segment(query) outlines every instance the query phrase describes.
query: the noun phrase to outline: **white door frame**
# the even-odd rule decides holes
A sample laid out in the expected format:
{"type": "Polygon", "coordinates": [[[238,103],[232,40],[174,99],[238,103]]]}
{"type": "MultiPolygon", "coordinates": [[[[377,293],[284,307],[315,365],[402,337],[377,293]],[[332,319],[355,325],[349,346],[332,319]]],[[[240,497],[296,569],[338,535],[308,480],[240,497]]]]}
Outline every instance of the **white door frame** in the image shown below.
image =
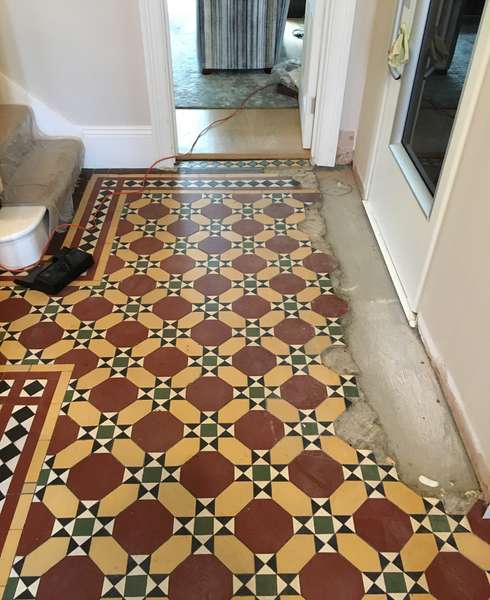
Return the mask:
{"type": "MultiPolygon", "coordinates": [[[[347,76],[355,14],[358,0],[322,0],[325,9],[318,16],[322,24],[322,44],[318,46],[318,57],[313,56],[312,60],[319,59],[318,86],[315,104],[315,112],[311,153],[313,163],[319,166],[335,166],[338,142],[347,76]]],[[[163,156],[176,154],[178,145],[173,84],[169,20],[166,0],[139,0],[141,27],[143,42],[152,129],[156,158],[163,156]]],[[[173,159],[161,164],[168,166],[173,164],[173,159]]]]}
{"type": "MultiPolygon", "coordinates": [[[[140,17],[146,72],[155,161],[159,158],[176,155],[178,146],[173,81],[169,20],[166,0],[139,0],[140,17]]],[[[161,166],[173,166],[175,161],[173,158],[161,163],[161,166]]]]}

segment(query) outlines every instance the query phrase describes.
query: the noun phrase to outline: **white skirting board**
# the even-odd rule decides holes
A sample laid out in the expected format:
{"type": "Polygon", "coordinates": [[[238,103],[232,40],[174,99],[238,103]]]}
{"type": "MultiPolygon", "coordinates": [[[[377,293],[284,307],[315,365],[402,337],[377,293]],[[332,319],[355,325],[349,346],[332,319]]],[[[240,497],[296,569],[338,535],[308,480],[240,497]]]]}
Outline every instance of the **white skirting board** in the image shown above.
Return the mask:
{"type": "Polygon", "coordinates": [[[31,107],[34,113],[38,130],[44,135],[56,137],[76,137],[83,140],[85,147],[85,160],[84,167],[89,168],[146,168],[159,158],[154,140],[152,126],[127,126],[105,127],[77,125],[68,120],[62,115],[28,92],[21,86],[0,72],[0,103],[7,104],[23,104],[31,107]]]}

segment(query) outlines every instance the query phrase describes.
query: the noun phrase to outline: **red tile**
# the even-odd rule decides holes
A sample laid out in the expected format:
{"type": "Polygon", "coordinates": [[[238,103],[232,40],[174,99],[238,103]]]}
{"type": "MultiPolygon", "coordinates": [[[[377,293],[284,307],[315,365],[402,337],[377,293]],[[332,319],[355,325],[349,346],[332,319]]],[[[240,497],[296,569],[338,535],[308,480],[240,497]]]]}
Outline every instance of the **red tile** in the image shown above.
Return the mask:
{"type": "Polygon", "coordinates": [[[148,338],[148,329],[143,325],[137,321],[128,321],[126,320],[108,329],[106,333],[106,339],[114,346],[120,348],[132,348],[148,338]]]}
{"type": "Polygon", "coordinates": [[[490,519],[484,519],[483,517],[486,510],[487,506],[483,500],[478,500],[468,514],[468,519],[470,523],[472,531],[479,537],[489,544],[490,544],[490,519]]]}
{"type": "Polygon", "coordinates": [[[55,522],[55,518],[45,505],[41,502],[33,502],[30,507],[28,514],[22,533],[17,551],[17,555],[22,556],[26,556],[51,537],[53,527],[55,522]]]}
{"type": "Polygon", "coordinates": [[[124,467],[113,455],[105,453],[93,454],[88,456],[71,468],[67,481],[67,485],[76,496],[81,500],[100,500],[109,493],[121,484],[124,472],[124,467]]]}
{"type": "Polygon", "coordinates": [[[279,293],[285,295],[294,295],[305,289],[306,285],[305,280],[293,274],[289,273],[283,273],[272,278],[270,284],[273,289],[279,293]]]}
{"type": "Polygon", "coordinates": [[[251,449],[271,449],[284,435],[284,426],[282,422],[273,415],[267,411],[261,410],[249,412],[240,418],[235,424],[235,436],[244,444],[251,449]]]}
{"type": "Polygon", "coordinates": [[[127,407],[137,399],[138,389],[131,381],[124,377],[114,377],[106,380],[95,386],[91,391],[89,397],[89,401],[102,412],[117,412],[127,407]]]}
{"type": "Polygon", "coordinates": [[[180,481],[196,498],[213,498],[217,496],[234,481],[234,468],[230,461],[217,452],[200,452],[183,465],[181,470],[180,481]]]}
{"type": "Polygon", "coordinates": [[[319,406],[327,397],[327,389],[323,384],[309,375],[295,375],[285,382],[281,387],[282,398],[296,407],[300,409],[313,409],[319,406]]]}
{"type": "Polygon", "coordinates": [[[25,299],[21,298],[9,298],[0,302],[0,322],[9,322],[14,321],[26,315],[30,312],[31,306],[25,299]]]}
{"type": "Polygon", "coordinates": [[[249,294],[243,296],[234,302],[232,306],[234,312],[235,312],[247,319],[258,319],[268,313],[271,309],[270,303],[266,300],[259,296],[254,294],[249,294]]]}
{"type": "Polygon", "coordinates": [[[327,274],[336,270],[339,268],[339,261],[333,256],[322,253],[312,253],[310,256],[306,257],[303,263],[306,268],[318,274],[327,274]]]}
{"type": "Polygon", "coordinates": [[[263,231],[265,226],[261,223],[253,219],[242,219],[232,224],[232,230],[236,233],[242,236],[247,237],[254,236],[263,231]]]}
{"type": "Polygon", "coordinates": [[[169,215],[170,211],[168,207],[160,203],[156,202],[152,202],[146,206],[139,209],[138,211],[139,215],[148,220],[157,220],[163,217],[169,215]]]}
{"type": "Polygon", "coordinates": [[[158,500],[137,500],[118,515],[115,520],[113,536],[120,545],[131,555],[145,555],[153,553],[166,541],[171,537],[173,529],[173,517],[158,500]]]}
{"type": "Polygon", "coordinates": [[[183,352],[176,348],[172,347],[164,347],[156,350],[144,358],[144,368],[157,377],[172,377],[187,367],[188,361],[188,357],[183,352]]]}
{"type": "Polygon", "coordinates": [[[294,208],[286,204],[280,203],[275,203],[270,205],[265,208],[264,213],[272,218],[277,219],[284,219],[295,213],[294,212],[294,208]]]}
{"type": "Polygon", "coordinates": [[[57,323],[51,322],[41,322],[22,331],[19,338],[20,343],[28,349],[44,349],[48,347],[61,339],[63,335],[63,330],[57,323]]]}
{"type": "Polygon", "coordinates": [[[188,386],[186,392],[186,399],[190,402],[197,408],[202,411],[218,411],[229,402],[233,399],[233,389],[229,384],[218,377],[212,376],[205,376],[198,379],[188,386]]]}
{"type": "Polygon", "coordinates": [[[99,600],[102,594],[104,577],[102,573],[95,563],[87,556],[67,556],[41,576],[36,598],[40,600],[68,599],[73,600],[99,600]]]}
{"type": "Polygon", "coordinates": [[[267,262],[263,258],[258,256],[254,254],[243,254],[233,260],[232,264],[235,269],[244,274],[255,274],[267,267],[267,262]]]}
{"type": "Polygon", "coordinates": [[[341,317],[348,311],[349,307],[348,303],[342,299],[332,294],[325,294],[315,299],[312,303],[312,307],[314,311],[326,317],[333,318],[341,317]]]}
{"type": "Polygon", "coordinates": [[[183,423],[176,418],[171,413],[159,411],[150,413],[134,424],[131,435],[132,439],[146,452],[165,452],[183,437],[184,428],[183,423]]]}
{"type": "Polygon", "coordinates": [[[111,313],[114,305],[105,298],[99,297],[89,297],[74,305],[72,313],[81,321],[95,321],[111,313]]]}
{"type": "Polygon", "coordinates": [[[229,250],[232,245],[230,241],[220,236],[213,235],[208,237],[201,241],[198,245],[199,249],[206,253],[210,255],[220,255],[229,250]]]}
{"type": "Polygon", "coordinates": [[[430,592],[439,600],[488,600],[490,596],[490,586],[486,574],[474,564],[457,552],[440,552],[426,570],[426,576],[430,592]]]}
{"type": "Polygon", "coordinates": [[[176,237],[187,237],[192,235],[199,231],[199,225],[193,221],[188,219],[181,219],[176,221],[167,227],[167,231],[176,237]]]}
{"type": "Polygon", "coordinates": [[[134,229],[134,224],[125,219],[121,219],[118,224],[116,232],[117,237],[118,236],[122,236],[127,234],[133,231],[134,229]]]}
{"type": "Polygon", "coordinates": [[[182,297],[176,296],[168,296],[154,304],[153,308],[153,312],[163,320],[168,321],[178,320],[192,312],[192,304],[182,297]]]}
{"type": "Polygon", "coordinates": [[[69,416],[61,414],[58,418],[51,438],[47,453],[49,455],[57,454],[77,440],[79,431],[79,425],[72,419],[69,416]]]}
{"type": "Polygon", "coordinates": [[[276,366],[276,357],[269,351],[264,348],[257,346],[247,346],[234,355],[232,359],[233,366],[247,375],[252,376],[260,376],[264,375],[276,366]]]}
{"type": "Polygon", "coordinates": [[[112,254],[108,259],[108,261],[105,270],[105,275],[110,275],[125,267],[125,262],[120,258],[112,254]]]}
{"type": "Polygon", "coordinates": [[[259,200],[263,199],[263,195],[260,193],[243,193],[235,192],[232,194],[234,200],[243,204],[252,204],[259,200]]]}
{"type": "Polygon", "coordinates": [[[292,517],[281,507],[275,501],[267,499],[254,499],[235,517],[235,534],[252,552],[260,554],[271,554],[277,552],[293,535],[292,517]]]}
{"type": "Polygon", "coordinates": [[[194,284],[195,289],[205,296],[216,296],[225,292],[231,287],[231,282],[220,274],[207,274],[197,279],[194,284]]]}
{"type": "Polygon", "coordinates": [[[295,458],[289,465],[289,476],[291,481],[300,489],[312,498],[327,498],[343,483],[344,479],[341,465],[320,450],[316,451],[304,451],[295,458]]]}
{"type": "Polygon", "coordinates": [[[72,373],[72,377],[77,379],[97,368],[99,359],[91,350],[82,348],[72,350],[62,355],[55,360],[56,364],[74,364],[74,369],[72,373]]]}
{"type": "Polygon", "coordinates": [[[233,589],[232,574],[214,555],[191,555],[179,565],[170,575],[169,588],[169,600],[230,600],[233,595],[233,589]]]}
{"type": "Polygon", "coordinates": [[[201,213],[209,219],[214,220],[222,220],[226,218],[232,214],[232,209],[229,207],[222,204],[210,204],[202,209],[201,213]]]}
{"type": "Polygon", "coordinates": [[[277,235],[272,238],[265,243],[266,247],[270,250],[279,254],[288,254],[299,248],[299,242],[295,239],[286,235],[277,235]]]}
{"type": "Polygon", "coordinates": [[[300,573],[300,587],[302,596],[307,600],[360,600],[364,597],[364,588],[361,574],[358,569],[338,553],[321,553],[314,556],[303,568],[300,573]]]}
{"type": "Polygon", "coordinates": [[[133,297],[140,297],[156,288],[156,281],[148,276],[143,274],[137,274],[124,279],[119,285],[119,289],[128,296],[133,297]]]}
{"type": "Polygon", "coordinates": [[[354,518],[355,528],[358,535],[374,548],[380,552],[399,552],[413,535],[413,531],[409,516],[398,508],[395,504],[386,499],[380,498],[372,498],[365,501],[355,513],[354,518]]]}
{"type": "Polygon", "coordinates": [[[301,346],[305,344],[315,336],[315,330],[313,326],[301,319],[297,318],[289,318],[280,322],[274,329],[275,336],[288,344],[301,346]]]}
{"type": "Polygon", "coordinates": [[[161,262],[161,268],[167,272],[176,275],[183,274],[193,269],[195,265],[195,261],[191,258],[187,256],[183,255],[172,255],[161,262]]]}
{"type": "Polygon", "coordinates": [[[207,347],[212,346],[218,346],[228,340],[232,337],[232,329],[226,324],[218,320],[210,319],[202,322],[192,328],[190,337],[203,346],[207,347]]]}
{"type": "Polygon", "coordinates": [[[163,248],[163,242],[156,238],[151,236],[147,236],[138,239],[130,243],[129,248],[134,252],[139,255],[147,256],[157,252],[163,248]]]}

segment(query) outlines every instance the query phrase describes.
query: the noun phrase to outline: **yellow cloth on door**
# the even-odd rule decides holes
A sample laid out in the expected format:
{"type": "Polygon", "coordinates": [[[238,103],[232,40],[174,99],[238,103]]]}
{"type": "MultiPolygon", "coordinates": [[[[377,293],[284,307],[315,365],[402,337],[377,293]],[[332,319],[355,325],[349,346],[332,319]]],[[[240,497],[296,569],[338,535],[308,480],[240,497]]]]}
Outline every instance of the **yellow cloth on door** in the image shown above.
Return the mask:
{"type": "Polygon", "coordinates": [[[409,39],[410,37],[405,24],[400,25],[400,32],[388,54],[388,64],[394,68],[399,68],[406,64],[410,60],[409,39]]]}

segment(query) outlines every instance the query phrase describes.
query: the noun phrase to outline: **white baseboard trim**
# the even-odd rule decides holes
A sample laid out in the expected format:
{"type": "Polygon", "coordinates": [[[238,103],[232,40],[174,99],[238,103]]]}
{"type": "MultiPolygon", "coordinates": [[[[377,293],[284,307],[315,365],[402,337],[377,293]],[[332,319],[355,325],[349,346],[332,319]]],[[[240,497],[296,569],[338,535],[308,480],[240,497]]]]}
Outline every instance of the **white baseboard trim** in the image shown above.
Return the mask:
{"type": "Polygon", "coordinates": [[[20,104],[30,106],[34,113],[38,130],[44,135],[56,137],[74,137],[82,139],[85,146],[85,160],[84,167],[89,168],[146,168],[158,158],[156,146],[151,126],[118,126],[112,127],[86,126],[74,124],[62,115],[28,92],[20,85],[0,72],[0,103],[7,104],[20,104]]]}
{"type": "Polygon", "coordinates": [[[418,330],[424,346],[439,380],[442,389],[472,464],[474,468],[486,500],[490,502],[490,465],[486,459],[477,435],[468,416],[462,396],[459,389],[442,356],[422,314],[418,314],[417,323],[418,330]]]}

